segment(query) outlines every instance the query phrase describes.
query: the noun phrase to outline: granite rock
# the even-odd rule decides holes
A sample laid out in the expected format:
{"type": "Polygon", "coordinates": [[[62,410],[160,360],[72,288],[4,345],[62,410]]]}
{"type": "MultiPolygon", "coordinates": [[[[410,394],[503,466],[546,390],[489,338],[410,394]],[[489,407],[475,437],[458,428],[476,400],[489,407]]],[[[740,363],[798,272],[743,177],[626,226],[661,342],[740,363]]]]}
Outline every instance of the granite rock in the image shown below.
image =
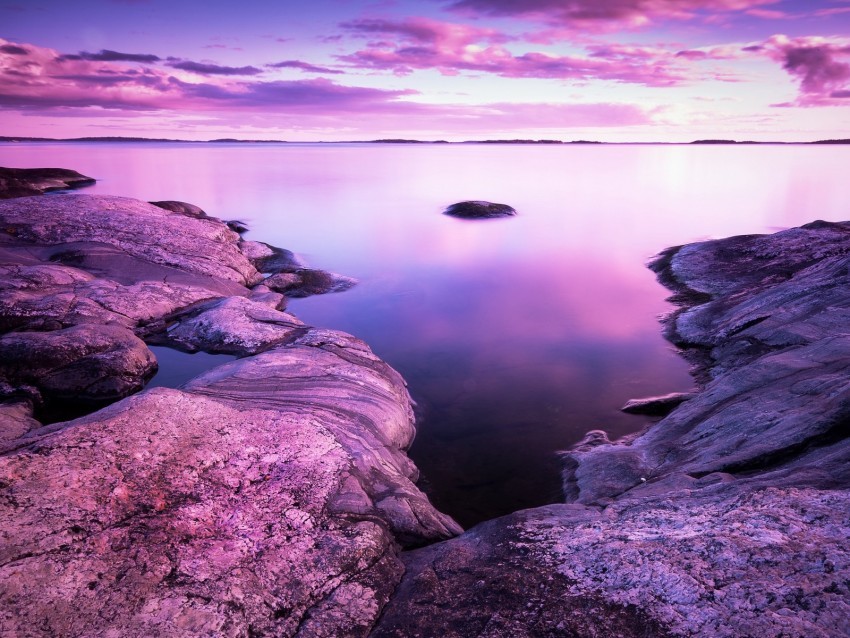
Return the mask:
{"type": "Polygon", "coordinates": [[[130,331],[123,327],[84,324],[64,329],[44,332],[10,332],[0,337],[0,351],[3,355],[0,365],[0,379],[10,386],[24,390],[31,389],[28,394],[33,400],[99,402],[114,400],[140,390],[157,369],[156,359],[144,343],[130,331]]]}
{"type": "Polygon", "coordinates": [[[94,179],[69,169],[53,168],[10,168],[0,167],[0,199],[38,195],[51,191],[82,187],[96,183],[94,179]]]}

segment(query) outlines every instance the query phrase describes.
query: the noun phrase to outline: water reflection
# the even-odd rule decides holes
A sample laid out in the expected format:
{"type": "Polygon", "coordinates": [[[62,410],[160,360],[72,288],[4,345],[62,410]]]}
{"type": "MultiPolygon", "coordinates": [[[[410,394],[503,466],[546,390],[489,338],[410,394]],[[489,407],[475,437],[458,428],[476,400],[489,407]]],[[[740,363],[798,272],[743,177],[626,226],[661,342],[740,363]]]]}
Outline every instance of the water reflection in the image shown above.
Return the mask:
{"type": "Polygon", "coordinates": [[[359,336],[406,377],[421,412],[418,437],[411,452],[439,506],[466,524],[509,511],[558,499],[558,474],[553,451],[571,445],[589,429],[602,428],[617,436],[644,426],[646,418],[623,415],[617,409],[629,398],[690,389],[686,366],[661,338],[656,316],[668,310],[664,291],[642,264],[661,248],[707,237],[767,231],[820,219],[846,218],[850,184],[845,178],[849,147],[567,146],[288,145],[18,144],[0,146],[0,164],[10,166],[65,166],[100,179],[89,191],[155,200],[176,199],[196,203],[215,216],[248,220],[253,230],[247,236],[295,250],[314,265],[359,278],[362,284],[345,293],[292,301],[290,308],[307,323],[344,330],[359,336]],[[447,205],[472,198],[503,202],[517,209],[519,217],[475,223],[441,215],[447,205]]]}

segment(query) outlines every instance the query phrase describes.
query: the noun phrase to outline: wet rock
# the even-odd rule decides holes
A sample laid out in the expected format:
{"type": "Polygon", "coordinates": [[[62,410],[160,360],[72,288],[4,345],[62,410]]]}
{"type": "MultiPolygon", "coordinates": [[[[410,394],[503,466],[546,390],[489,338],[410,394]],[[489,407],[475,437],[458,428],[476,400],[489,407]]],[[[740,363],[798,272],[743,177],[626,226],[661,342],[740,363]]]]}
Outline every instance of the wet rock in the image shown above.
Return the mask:
{"type": "Polygon", "coordinates": [[[0,167],[0,199],[5,199],[37,195],[51,191],[82,187],[93,184],[96,180],[72,170],[57,168],[10,168],[0,167]]]}
{"type": "Polygon", "coordinates": [[[291,251],[273,246],[262,242],[243,240],[239,242],[240,250],[254,265],[258,271],[266,273],[294,272],[307,266],[291,251]]]}
{"type": "Polygon", "coordinates": [[[295,317],[258,302],[241,297],[231,297],[208,304],[180,318],[159,338],[154,338],[155,342],[179,347],[190,352],[201,350],[209,353],[255,354],[288,340],[306,329],[303,323],[295,317]]]}
{"type": "Polygon", "coordinates": [[[75,401],[98,402],[114,400],[138,391],[156,370],[156,359],[146,345],[130,331],[123,327],[86,324],[47,332],[11,332],[0,337],[0,378],[13,387],[34,388],[33,396],[38,399],[47,398],[51,401],[75,401]]]}
{"type": "Polygon", "coordinates": [[[695,393],[684,393],[678,392],[656,397],[649,397],[629,400],[621,409],[624,412],[631,414],[654,416],[666,416],[679,405],[693,397],[695,393]]]}
{"type": "Polygon", "coordinates": [[[443,212],[447,215],[467,219],[497,218],[499,217],[514,216],[517,214],[515,209],[508,205],[483,201],[465,201],[453,204],[443,212]]]}
{"type": "Polygon", "coordinates": [[[235,232],[242,234],[248,231],[249,227],[244,222],[237,220],[227,220],[226,223],[228,227],[235,232]]]}
{"type": "Polygon", "coordinates": [[[209,217],[203,209],[193,204],[172,200],[167,200],[163,201],[152,201],[151,204],[160,208],[195,218],[202,219],[209,217]]]}
{"type": "Polygon", "coordinates": [[[284,294],[289,297],[297,298],[336,292],[342,292],[351,288],[357,283],[356,279],[337,274],[319,270],[302,268],[295,271],[275,274],[264,280],[264,285],[273,290],[284,294]]]}

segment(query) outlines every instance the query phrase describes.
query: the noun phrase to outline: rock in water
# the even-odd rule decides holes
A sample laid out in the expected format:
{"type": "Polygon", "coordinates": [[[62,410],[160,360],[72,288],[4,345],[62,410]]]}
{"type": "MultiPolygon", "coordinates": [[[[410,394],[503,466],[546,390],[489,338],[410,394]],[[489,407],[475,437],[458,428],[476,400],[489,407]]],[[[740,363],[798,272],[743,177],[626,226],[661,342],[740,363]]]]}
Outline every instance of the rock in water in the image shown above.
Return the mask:
{"type": "Polygon", "coordinates": [[[453,204],[444,211],[444,214],[455,217],[467,219],[475,219],[494,218],[511,216],[515,216],[517,213],[515,209],[508,205],[483,201],[465,201],[453,204]]]}
{"type": "Polygon", "coordinates": [[[31,169],[9,168],[0,167],[0,199],[15,198],[42,194],[46,192],[71,188],[76,188],[94,184],[96,180],[72,170],[57,168],[35,168],[31,169]]]}
{"type": "Polygon", "coordinates": [[[166,200],[164,201],[152,201],[150,203],[160,208],[183,214],[190,217],[199,218],[203,219],[208,217],[205,211],[196,205],[184,202],[172,200],[166,200]]]}
{"type": "Polygon", "coordinates": [[[693,397],[694,393],[687,393],[677,392],[655,397],[649,397],[629,400],[620,410],[629,414],[655,416],[666,416],[679,405],[693,397]]]}
{"type": "Polygon", "coordinates": [[[457,538],[404,554],[406,575],[372,637],[515,636],[708,636],[725,638],[834,637],[850,635],[850,444],[850,223],[816,223],[768,236],[748,236],[690,245],[665,251],[651,266],[685,306],[666,321],[666,334],[696,364],[704,387],[667,417],[640,434],[612,443],[598,430],[564,456],[564,489],[568,503],[523,511],[479,525],[457,538]]]}

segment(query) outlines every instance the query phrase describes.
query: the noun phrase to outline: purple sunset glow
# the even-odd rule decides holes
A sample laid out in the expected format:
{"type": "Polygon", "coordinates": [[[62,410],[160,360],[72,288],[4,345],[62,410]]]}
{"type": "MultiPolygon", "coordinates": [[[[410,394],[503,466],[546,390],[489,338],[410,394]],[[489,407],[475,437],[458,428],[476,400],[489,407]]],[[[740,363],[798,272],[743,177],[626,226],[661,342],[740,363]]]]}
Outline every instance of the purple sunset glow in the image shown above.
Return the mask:
{"type": "Polygon", "coordinates": [[[257,1],[241,3],[167,3],[162,0],[86,0],[71,7],[55,7],[0,1],[0,135],[67,137],[101,135],[159,136],[198,139],[225,137],[300,141],[373,139],[387,137],[454,140],[521,137],[615,141],[687,141],[702,137],[789,141],[844,137],[850,123],[850,7],[848,0],[472,0],[403,0],[381,3],[354,3],[329,0],[292,7],[257,1]]]}

